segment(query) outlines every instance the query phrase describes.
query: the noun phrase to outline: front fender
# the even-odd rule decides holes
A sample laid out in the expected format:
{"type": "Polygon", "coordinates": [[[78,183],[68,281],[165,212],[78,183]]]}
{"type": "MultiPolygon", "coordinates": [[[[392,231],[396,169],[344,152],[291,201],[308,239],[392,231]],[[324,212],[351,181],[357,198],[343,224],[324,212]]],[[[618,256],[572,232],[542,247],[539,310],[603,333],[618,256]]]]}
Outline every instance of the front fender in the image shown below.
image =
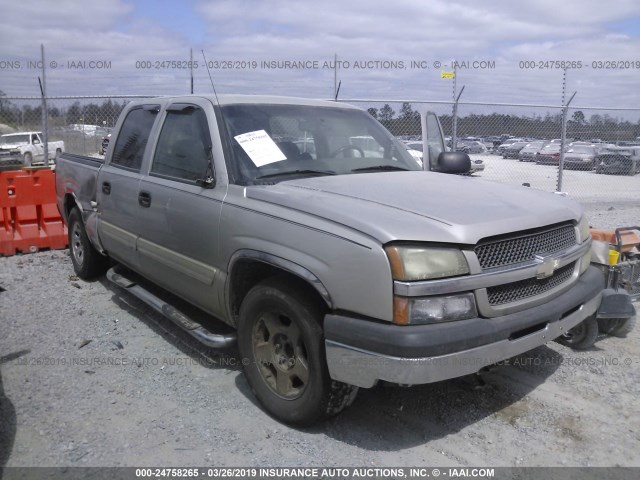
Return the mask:
{"type": "MultiPolygon", "coordinates": [[[[259,251],[248,249],[243,249],[238,251],[231,257],[227,271],[229,276],[233,275],[233,270],[238,261],[248,259],[268,264],[276,267],[299,277],[304,280],[316,290],[324,300],[329,308],[333,310],[333,303],[329,292],[322,282],[310,271],[304,267],[284,258],[271,254],[259,251]]],[[[225,289],[225,298],[229,312],[230,310],[230,299],[229,282],[225,289]]]]}

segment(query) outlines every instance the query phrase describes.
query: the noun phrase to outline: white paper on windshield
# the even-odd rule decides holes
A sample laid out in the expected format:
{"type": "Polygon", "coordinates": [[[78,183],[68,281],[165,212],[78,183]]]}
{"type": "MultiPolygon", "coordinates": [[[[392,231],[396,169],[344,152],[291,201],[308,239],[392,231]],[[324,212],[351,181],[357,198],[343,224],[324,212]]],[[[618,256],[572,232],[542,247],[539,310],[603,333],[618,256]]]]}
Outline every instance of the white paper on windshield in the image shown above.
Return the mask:
{"type": "Polygon", "coordinates": [[[285,160],[287,158],[268,134],[263,130],[259,130],[238,135],[234,137],[239,144],[257,167],[261,167],[265,165],[285,160]]]}

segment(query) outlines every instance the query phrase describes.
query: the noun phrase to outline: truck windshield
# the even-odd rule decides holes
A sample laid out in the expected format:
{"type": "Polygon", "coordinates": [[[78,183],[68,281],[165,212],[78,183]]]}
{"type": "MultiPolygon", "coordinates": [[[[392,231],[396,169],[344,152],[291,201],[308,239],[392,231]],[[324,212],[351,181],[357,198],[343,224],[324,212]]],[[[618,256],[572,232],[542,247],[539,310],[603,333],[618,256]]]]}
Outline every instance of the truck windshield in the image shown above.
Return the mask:
{"type": "Polygon", "coordinates": [[[381,171],[408,170],[421,170],[420,165],[386,129],[366,112],[355,109],[294,105],[239,104],[224,106],[222,110],[233,152],[228,164],[232,183],[248,184],[289,180],[298,176],[335,175],[381,171]]]}
{"type": "Polygon", "coordinates": [[[29,144],[29,137],[28,133],[23,135],[5,135],[0,137],[0,145],[10,145],[25,144],[29,144]]]}

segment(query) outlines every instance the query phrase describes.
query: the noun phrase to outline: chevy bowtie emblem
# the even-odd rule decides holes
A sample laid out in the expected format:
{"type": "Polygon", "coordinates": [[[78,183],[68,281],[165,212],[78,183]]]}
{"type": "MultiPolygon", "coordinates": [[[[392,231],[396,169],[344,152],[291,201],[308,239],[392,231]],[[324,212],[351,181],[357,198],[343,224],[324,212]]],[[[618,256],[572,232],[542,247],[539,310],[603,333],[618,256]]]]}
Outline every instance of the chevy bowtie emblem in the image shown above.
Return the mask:
{"type": "Polygon", "coordinates": [[[560,262],[556,257],[551,256],[535,255],[535,262],[537,263],[536,276],[537,279],[542,279],[550,277],[559,266],[560,262]]]}

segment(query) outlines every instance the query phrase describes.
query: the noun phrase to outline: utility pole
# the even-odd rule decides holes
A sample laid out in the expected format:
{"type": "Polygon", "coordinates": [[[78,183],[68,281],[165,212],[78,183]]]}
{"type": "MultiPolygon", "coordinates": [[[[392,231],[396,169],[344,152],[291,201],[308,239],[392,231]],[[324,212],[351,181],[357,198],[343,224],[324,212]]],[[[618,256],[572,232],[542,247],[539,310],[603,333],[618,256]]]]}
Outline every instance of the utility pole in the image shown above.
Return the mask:
{"type": "Polygon", "coordinates": [[[190,70],[190,93],[193,94],[194,92],[194,88],[193,69],[193,50],[191,47],[190,52],[190,60],[189,64],[190,70]]]}

